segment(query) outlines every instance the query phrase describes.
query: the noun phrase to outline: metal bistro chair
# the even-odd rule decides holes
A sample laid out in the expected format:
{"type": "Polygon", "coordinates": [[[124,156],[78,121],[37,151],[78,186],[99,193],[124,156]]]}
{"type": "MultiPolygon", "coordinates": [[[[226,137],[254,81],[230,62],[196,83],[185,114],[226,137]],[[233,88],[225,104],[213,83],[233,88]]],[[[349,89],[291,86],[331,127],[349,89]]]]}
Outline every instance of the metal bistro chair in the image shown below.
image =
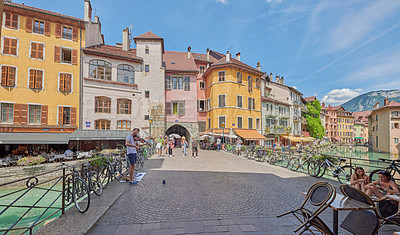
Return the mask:
{"type": "Polygon", "coordinates": [[[308,231],[314,234],[319,232],[323,234],[333,235],[333,233],[328,227],[318,216],[320,214],[333,202],[336,196],[336,191],[334,187],[330,183],[326,182],[317,182],[308,189],[307,193],[303,202],[299,208],[279,215],[276,217],[281,217],[289,214],[293,214],[302,224],[294,230],[295,233],[299,232],[301,234],[308,231]],[[305,208],[308,201],[312,206],[318,207],[313,211],[305,208]]]}
{"type": "Polygon", "coordinates": [[[371,206],[373,210],[354,210],[350,212],[340,226],[353,234],[360,235],[377,234],[380,227],[382,218],[375,204],[370,197],[360,190],[354,187],[350,186],[346,184],[341,184],[340,189],[344,195],[350,198],[371,206]]]}

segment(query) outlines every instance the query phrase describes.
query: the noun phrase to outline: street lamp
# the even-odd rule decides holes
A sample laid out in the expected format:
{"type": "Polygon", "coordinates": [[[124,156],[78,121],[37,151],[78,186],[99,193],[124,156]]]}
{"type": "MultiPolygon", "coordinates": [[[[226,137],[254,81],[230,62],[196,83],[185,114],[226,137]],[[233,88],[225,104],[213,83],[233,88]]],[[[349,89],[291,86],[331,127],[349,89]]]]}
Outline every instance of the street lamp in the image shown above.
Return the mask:
{"type": "Polygon", "coordinates": [[[151,143],[151,131],[152,117],[149,117],[149,140],[151,143]]]}
{"type": "Polygon", "coordinates": [[[221,125],[223,129],[223,143],[225,143],[224,136],[225,122],[221,123],[221,125]]]}

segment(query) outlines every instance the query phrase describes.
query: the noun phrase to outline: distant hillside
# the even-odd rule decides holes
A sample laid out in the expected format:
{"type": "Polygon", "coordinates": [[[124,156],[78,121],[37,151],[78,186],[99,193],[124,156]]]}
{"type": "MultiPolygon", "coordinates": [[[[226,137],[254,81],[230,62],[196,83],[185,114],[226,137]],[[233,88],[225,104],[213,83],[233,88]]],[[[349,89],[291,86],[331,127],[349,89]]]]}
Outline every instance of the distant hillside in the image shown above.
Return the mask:
{"type": "Polygon", "coordinates": [[[378,102],[379,102],[381,106],[383,105],[384,101],[385,98],[389,98],[389,100],[393,100],[399,102],[400,102],[400,90],[391,90],[389,91],[375,91],[363,94],[356,97],[348,101],[343,104],[342,105],[346,111],[356,112],[372,110],[374,105],[378,102]]]}

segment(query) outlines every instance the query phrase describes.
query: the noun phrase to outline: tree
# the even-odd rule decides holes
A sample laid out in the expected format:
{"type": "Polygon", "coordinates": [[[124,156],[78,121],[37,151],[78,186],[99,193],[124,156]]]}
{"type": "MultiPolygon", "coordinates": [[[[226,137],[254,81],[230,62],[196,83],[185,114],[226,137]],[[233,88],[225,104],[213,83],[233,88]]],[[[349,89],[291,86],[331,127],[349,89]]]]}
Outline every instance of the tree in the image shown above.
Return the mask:
{"type": "Polygon", "coordinates": [[[308,111],[304,115],[307,121],[307,129],[311,136],[318,139],[322,139],[325,134],[325,130],[320,119],[321,106],[319,101],[316,99],[312,102],[310,102],[306,104],[308,111]]]}

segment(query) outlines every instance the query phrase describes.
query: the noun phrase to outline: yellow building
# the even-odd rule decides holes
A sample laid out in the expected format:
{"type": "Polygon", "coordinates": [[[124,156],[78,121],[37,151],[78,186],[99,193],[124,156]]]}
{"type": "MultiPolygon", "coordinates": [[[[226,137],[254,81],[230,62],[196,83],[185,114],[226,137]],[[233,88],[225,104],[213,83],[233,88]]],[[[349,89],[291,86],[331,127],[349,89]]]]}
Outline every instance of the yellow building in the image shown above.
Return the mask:
{"type": "Polygon", "coordinates": [[[338,137],[344,142],[349,143],[354,141],[354,117],[353,117],[351,112],[345,111],[343,107],[341,106],[340,106],[337,111],[337,117],[338,137]]]}
{"type": "Polygon", "coordinates": [[[245,64],[236,59],[231,58],[228,52],[227,55],[220,55],[219,60],[212,64],[203,75],[206,80],[207,116],[207,130],[223,129],[223,123],[227,131],[225,133],[231,129],[251,129],[261,131],[261,77],[264,73],[259,70],[245,64]]]}
{"type": "Polygon", "coordinates": [[[73,132],[78,126],[79,121],[80,75],[80,66],[81,62],[80,48],[85,46],[85,24],[84,20],[24,5],[9,2],[5,2],[4,13],[1,38],[2,42],[0,58],[1,74],[0,100],[1,108],[0,132],[73,132]]]}

